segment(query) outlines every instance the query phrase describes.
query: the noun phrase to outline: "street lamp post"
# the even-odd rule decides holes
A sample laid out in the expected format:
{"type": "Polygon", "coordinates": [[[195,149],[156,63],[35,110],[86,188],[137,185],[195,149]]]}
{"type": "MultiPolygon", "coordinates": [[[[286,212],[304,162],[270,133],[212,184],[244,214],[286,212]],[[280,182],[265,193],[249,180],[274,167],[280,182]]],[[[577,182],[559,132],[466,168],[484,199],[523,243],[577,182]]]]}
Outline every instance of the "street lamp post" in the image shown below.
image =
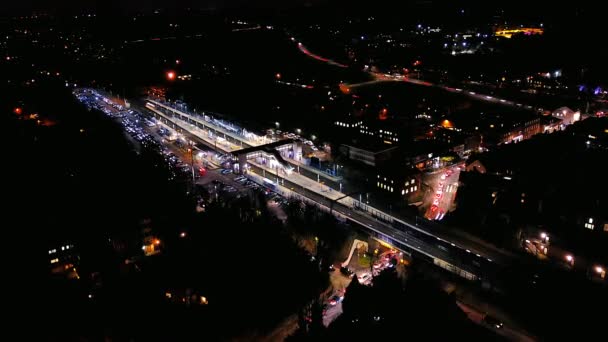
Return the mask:
{"type": "Polygon", "coordinates": [[[192,141],[189,140],[189,145],[190,147],[188,149],[190,156],[191,165],[192,183],[193,187],[194,187],[196,182],[195,179],[194,164],[193,149],[193,145],[192,141]]]}

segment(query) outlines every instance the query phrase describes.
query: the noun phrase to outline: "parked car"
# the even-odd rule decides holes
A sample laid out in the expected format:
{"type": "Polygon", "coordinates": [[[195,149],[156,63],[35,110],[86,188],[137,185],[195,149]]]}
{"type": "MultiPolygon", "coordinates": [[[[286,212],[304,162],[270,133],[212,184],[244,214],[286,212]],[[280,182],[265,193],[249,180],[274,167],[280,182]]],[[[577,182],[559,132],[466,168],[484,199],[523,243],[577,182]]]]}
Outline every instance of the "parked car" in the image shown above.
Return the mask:
{"type": "Polygon", "coordinates": [[[340,271],[343,275],[350,277],[353,277],[354,275],[353,271],[346,267],[342,267],[341,266],[340,271]]]}

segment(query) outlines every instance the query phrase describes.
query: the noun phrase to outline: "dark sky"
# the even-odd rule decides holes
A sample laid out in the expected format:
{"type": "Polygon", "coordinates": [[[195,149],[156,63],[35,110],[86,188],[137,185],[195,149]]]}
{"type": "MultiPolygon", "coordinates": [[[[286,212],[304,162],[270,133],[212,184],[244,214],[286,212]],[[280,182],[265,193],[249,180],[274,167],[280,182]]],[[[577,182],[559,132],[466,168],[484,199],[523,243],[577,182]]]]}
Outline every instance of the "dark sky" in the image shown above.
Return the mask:
{"type": "Polygon", "coordinates": [[[201,8],[216,7],[214,8],[253,6],[260,7],[280,7],[292,5],[301,6],[307,2],[316,3],[320,0],[210,0],[20,0],[18,1],[0,1],[0,11],[14,11],[43,10],[59,12],[72,11],[77,11],[85,9],[106,10],[116,10],[120,11],[129,10],[161,8],[184,8],[188,7],[197,8],[201,8]]]}
{"type": "MultiPolygon", "coordinates": [[[[601,16],[604,11],[599,1],[587,0],[566,1],[562,3],[556,0],[511,0],[503,1],[481,0],[0,0],[0,16],[14,14],[29,14],[33,11],[43,11],[52,14],[64,14],[81,13],[85,10],[90,10],[103,15],[117,15],[127,12],[159,8],[172,9],[219,9],[236,8],[247,14],[251,8],[261,9],[265,15],[272,14],[278,10],[300,8],[298,7],[319,8],[319,13],[327,12],[334,16],[349,13],[357,15],[388,15],[397,20],[401,17],[404,21],[413,18],[423,18],[435,19],[437,24],[449,23],[457,11],[464,8],[472,15],[471,19],[490,20],[500,9],[504,10],[505,18],[527,22],[543,21],[547,23],[572,23],[577,26],[584,26],[580,31],[589,32],[599,31],[600,23],[604,20],[601,16]],[[331,11],[322,10],[329,6],[331,11]]],[[[298,10],[289,12],[298,15],[298,10]]]]}

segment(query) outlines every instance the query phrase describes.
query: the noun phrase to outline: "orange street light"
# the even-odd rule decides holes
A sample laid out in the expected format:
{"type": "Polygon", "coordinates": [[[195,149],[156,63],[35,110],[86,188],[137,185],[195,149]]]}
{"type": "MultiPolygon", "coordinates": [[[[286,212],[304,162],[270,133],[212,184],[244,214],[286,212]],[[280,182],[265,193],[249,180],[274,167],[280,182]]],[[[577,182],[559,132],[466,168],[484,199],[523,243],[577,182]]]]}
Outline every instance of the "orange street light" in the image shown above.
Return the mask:
{"type": "Polygon", "coordinates": [[[160,245],[160,240],[159,239],[155,239],[154,241],[154,245],[158,245],[156,246],[160,245]]]}
{"type": "Polygon", "coordinates": [[[176,76],[176,73],[173,71],[168,71],[166,74],[167,79],[171,81],[175,80],[176,76]]]}

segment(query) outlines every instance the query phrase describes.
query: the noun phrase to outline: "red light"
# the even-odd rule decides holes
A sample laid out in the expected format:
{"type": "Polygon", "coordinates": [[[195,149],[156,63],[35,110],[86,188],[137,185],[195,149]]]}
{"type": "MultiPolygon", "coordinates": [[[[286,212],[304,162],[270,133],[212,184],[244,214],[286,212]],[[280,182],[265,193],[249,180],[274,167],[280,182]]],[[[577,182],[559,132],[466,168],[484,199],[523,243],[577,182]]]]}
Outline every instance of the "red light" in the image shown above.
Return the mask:
{"type": "Polygon", "coordinates": [[[168,71],[166,75],[168,80],[172,80],[171,81],[175,79],[176,77],[176,76],[175,72],[171,71],[168,71]]]}
{"type": "Polygon", "coordinates": [[[275,77],[278,79],[281,79],[281,74],[280,73],[276,73],[275,77]]]}
{"type": "Polygon", "coordinates": [[[381,120],[385,120],[389,117],[387,115],[388,111],[385,107],[384,109],[382,109],[379,115],[379,119],[381,120]]]}
{"type": "Polygon", "coordinates": [[[180,60],[178,58],[175,62],[176,64],[180,64],[180,60]]]}
{"type": "Polygon", "coordinates": [[[14,113],[18,115],[22,114],[22,108],[18,107],[17,106],[14,110],[14,113]]]}

